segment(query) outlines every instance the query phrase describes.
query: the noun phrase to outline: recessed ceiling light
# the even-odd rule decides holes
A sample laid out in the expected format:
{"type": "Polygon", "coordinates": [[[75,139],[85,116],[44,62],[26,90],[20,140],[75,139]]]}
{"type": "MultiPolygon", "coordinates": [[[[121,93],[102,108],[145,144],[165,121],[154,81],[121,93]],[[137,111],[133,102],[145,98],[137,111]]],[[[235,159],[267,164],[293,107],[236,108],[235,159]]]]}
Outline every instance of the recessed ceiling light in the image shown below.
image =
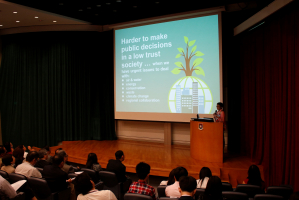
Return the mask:
{"type": "Polygon", "coordinates": [[[16,21],[17,23],[21,21],[16,21]]]}
{"type": "Polygon", "coordinates": [[[37,16],[35,16],[35,18],[40,18],[37,16]]]}
{"type": "Polygon", "coordinates": [[[15,14],[18,12],[13,12],[15,14]]]}
{"type": "Polygon", "coordinates": [[[110,5],[112,3],[107,2],[106,5],[110,5]]]}
{"type": "Polygon", "coordinates": [[[97,7],[101,7],[101,5],[96,5],[97,7]]]}
{"type": "Polygon", "coordinates": [[[58,21],[53,21],[55,23],[58,21]]]}

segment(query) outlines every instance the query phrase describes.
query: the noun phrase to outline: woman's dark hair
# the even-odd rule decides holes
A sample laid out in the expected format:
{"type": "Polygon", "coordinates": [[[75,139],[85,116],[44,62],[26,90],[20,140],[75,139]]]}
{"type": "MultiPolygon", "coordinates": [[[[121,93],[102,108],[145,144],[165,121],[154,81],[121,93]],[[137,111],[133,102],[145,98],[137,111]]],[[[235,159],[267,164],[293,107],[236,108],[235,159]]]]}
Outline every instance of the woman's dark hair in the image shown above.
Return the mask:
{"type": "Polygon", "coordinates": [[[11,151],[11,147],[10,142],[6,142],[4,145],[4,146],[6,149],[6,153],[12,152],[11,151]]]}
{"type": "Polygon", "coordinates": [[[207,167],[202,167],[202,169],[200,171],[199,175],[199,179],[203,181],[201,181],[201,186],[205,178],[206,177],[210,178],[212,175],[212,174],[211,170],[207,167]]]}
{"type": "Polygon", "coordinates": [[[99,164],[98,161],[97,155],[94,153],[89,153],[88,155],[87,164],[86,162],[86,167],[90,169],[94,169],[92,168],[93,166],[93,164],[99,164]]]}
{"type": "Polygon", "coordinates": [[[2,159],[2,163],[6,166],[12,165],[11,164],[11,163],[13,160],[13,158],[11,154],[7,154],[5,155],[4,155],[2,159]]]}
{"type": "Polygon", "coordinates": [[[260,171],[258,167],[259,166],[253,165],[251,165],[248,170],[248,180],[247,184],[255,185],[259,186],[263,186],[262,185],[263,179],[262,181],[260,171]]]}
{"type": "Polygon", "coordinates": [[[211,176],[208,181],[207,186],[204,193],[205,196],[208,196],[208,199],[217,200],[223,199],[222,194],[222,184],[221,179],[217,176],[211,176]]]}
{"type": "Polygon", "coordinates": [[[218,102],[217,105],[221,105],[219,106],[223,109],[224,106],[222,102],[218,102]]]}
{"type": "Polygon", "coordinates": [[[174,175],[175,169],[173,169],[169,174],[167,185],[173,185],[171,184],[175,183],[174,175]]]}
{"type": "Polygon", "coordinates": [[[89,191],[93,189],[92,182],[91,184],[91,179],[87,173],[85,172],[82,173],[76,177],[77,178],[73,181],[75,188],[76,192],[78,192],[80,194],[86,195],[89,191]]]}

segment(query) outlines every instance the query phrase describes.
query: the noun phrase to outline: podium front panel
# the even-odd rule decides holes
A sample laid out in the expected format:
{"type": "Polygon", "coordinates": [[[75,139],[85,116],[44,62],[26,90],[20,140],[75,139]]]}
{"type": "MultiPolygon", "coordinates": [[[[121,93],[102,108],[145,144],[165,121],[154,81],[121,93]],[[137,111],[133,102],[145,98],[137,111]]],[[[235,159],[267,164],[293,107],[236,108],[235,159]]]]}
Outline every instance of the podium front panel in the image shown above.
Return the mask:
{"type": "Polygon", "coordinates": [[[197,160],[216,163],[223,163],[223,123],[219,122],[204,122],[190,120],[190,151],[191,157],[197,160]]]}

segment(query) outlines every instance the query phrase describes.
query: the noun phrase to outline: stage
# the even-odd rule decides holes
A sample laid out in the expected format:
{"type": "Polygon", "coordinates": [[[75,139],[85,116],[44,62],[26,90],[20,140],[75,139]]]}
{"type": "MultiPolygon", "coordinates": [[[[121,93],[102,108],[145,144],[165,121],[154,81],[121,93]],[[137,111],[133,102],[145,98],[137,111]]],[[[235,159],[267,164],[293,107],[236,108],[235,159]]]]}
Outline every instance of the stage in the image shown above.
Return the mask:
{"type": "MultiPolygon", "coordinates": [[[[89,153],[97,153],[99,164],[105,169],[109,159],[115,159],[114,153],[118,150],[123,150],[126,159],[123,162],[126,167],[127,172],[136,173],[135,167],[140,161],[148,163],[151,167],[151,175],[168,177],[170,171],[177,166],[182,166],[186,168],[190,175],[198,179],[200,169],[205,166],[210,168],[213,175],[219,176],[224,182],[230,182],[235,188],[237,184],[241,184],[243,180],[247,177],[247,171],[249,166],[253,164],[248,157],[237,155],[224,154],[224,163],[222,164],[203,162],[191,158],[190,153],[190,146],[180,145],[176,145],[166,146],[161,143],[144,142],[124,140],[104,141],[88,140],[86,141],[65,141],[61,143],[63,145],[51,147],[51,155],[54,155],[56,149],[61,147],[66,151],[69,156],[69,161],[71,162],[85,165],[89,153]]],[[[263,170],[261,165],[259,167],[263,177],[263,170]]]]}

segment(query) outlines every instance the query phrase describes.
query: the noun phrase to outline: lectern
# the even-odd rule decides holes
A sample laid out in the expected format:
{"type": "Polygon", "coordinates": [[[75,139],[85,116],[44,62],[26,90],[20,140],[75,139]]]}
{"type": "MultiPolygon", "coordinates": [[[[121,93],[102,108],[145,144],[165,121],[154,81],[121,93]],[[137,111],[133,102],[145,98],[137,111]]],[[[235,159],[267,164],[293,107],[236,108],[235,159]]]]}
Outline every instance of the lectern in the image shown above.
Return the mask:
{"type": "Polygon", "coordinates": [[[223,123],[219,122],[206,122],[190,120],[190,151],[191,157],[197,160],[208,162],[219,163],[223,163],[223,123]]]}

